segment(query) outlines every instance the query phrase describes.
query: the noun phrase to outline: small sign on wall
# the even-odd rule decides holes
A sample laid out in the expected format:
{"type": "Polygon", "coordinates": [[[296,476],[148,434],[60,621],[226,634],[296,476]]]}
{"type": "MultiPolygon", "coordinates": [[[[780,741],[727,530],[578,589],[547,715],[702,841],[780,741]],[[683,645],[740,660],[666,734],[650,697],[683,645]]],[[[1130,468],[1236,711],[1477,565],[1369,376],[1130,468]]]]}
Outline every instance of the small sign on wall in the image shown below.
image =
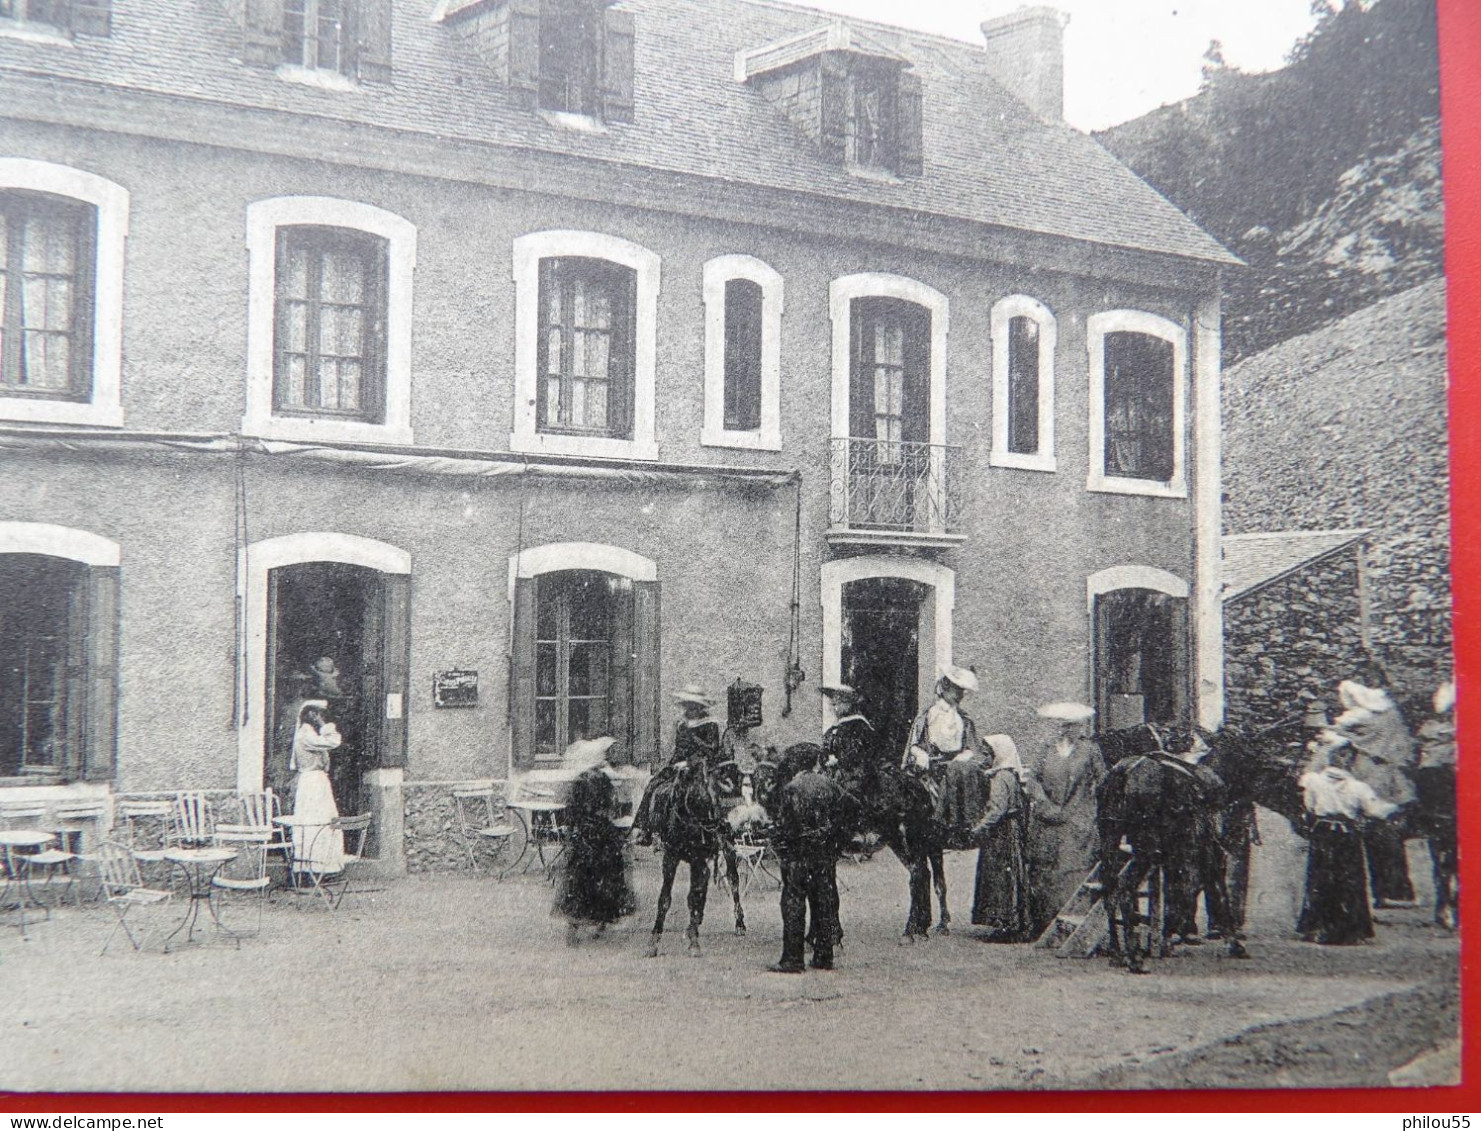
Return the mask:
{"type": "Polygon", "coordinates": [[[451,670],[433,673],[433,703],[436,708],[469,708],[476,707],[478,703],[478,672],[474,670],[451,670]]]}

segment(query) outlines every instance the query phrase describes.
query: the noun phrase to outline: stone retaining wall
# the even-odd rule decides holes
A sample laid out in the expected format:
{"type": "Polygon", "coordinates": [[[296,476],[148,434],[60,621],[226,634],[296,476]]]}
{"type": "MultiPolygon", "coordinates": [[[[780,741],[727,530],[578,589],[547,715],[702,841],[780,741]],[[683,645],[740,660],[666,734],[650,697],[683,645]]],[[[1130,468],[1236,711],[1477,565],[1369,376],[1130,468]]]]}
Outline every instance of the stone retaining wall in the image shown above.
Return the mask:
{"type": "Polygon", "coordinates": [[[1358,548],[1354,548],[1302,569],[1291,576],[1228,602],[1225,607],[1226,719],[1230,725],[1259,727],[1274,723],[1318,700],[1335,712],[1337,682],[1352,677],[1363,656],[1358,576],[1358,548]]]}

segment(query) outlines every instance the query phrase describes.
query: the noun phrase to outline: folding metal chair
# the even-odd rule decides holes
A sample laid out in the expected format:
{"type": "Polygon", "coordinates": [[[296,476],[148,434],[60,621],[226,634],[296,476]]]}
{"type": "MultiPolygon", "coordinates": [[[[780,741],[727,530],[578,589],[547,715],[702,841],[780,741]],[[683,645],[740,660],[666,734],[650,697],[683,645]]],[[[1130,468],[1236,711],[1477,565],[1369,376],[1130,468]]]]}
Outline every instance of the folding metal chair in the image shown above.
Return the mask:
{"type": "Polygon", "coordinates": [[[240,936],[260,934],[264,902],[271,883],[266,871],[266,860],[274,830],[270,828],[247,828],[235,829],[218,825],[214,840],[218,846],[236,850],[237,856],[224,864],[212,878],[210,898],[216,904],[214,919],[239,943],[240,936]],[[239,901],[249,897],[256,905],[256,928],[250,932],[239,931],[225,924],[221,912],[226,903],[239,901]]]}
{"type": "Polygon", "coordinates": [[[323,899],[328,908],[337,910],[351,886],[355,871],[372,861],[365,856],[365,844],[372,818],[372,814],[361,814],[356,816],[336,818],[328,824],[318,828],[310,841],[308,859],[299,863],[308,865],[301,869],[311,883],[311,890],[323,899]],[[337,832],[343,837],[344,850],[339,867],[325,867],[314,862],[324,860],[327,853],[323,846],[337,832]]]}
{"type": "Polygon", "coordinates": [[[181,792],[176,795],[172,810],[171,829],[167,835],[171,847],[204,847],[211,844],[214,833],[214,809],[208,797],[202,792],[181,792]]]}
{"type": "MultiPolygon", "coordinates": [[[[74,880],[72,866],[77,854],[62,848],[41,847],[27,850],[18,849],[8,850],[9,867],[15,870],[17,864],[24,868],[25,875],[13,874],[11,880],[24,883],[29,894],[34,896],[38,888],[49,891],[60,885],[62,889],[58,902],[71,890],[74,880]]],[[[46,827],[47,805],[39,802],[0,802],[0,827],[7,829],[33,829],[38,832],[50,832],[61,837],[52,829],[46,827]]],[[[50,906],[37,900],[49,916],[50,906]]],[[[24,912],[21,924],[24,932],[24,912]]]]}
{"type": "Polygon", "coordinates": [[[232,808],[228,815],[235,819],[229,822],[217,821],[214,830],[218,841],[222,835],[267,833],[263,855],[269,858],[277,855],[285,871],[290,866],[292,847],[286,828],[274,821],[281,813],[278,798],[270,788],[265,790],[238,793],[232,802],[232,808]]]}
{"type": "Polygon", "coordinates": [[[101,846],[97,855],[100,869],[102,891],[105,901],[115,912],[117,920],[100,953],[105,954],[120,926],[124,929],[135,951],[141,949],[142,943],[127,922],[128,913],[136,907],[168,906],[172,898],[172,892],[145,887],[137,862],[128,846],[110,841],[101,846]]]}
{"type": "Polygon", "coordinates": [[[501,880],[523,855],[528,835],[523,821],[511,813],[491,785],[461,787],[451,790],[460,839],[474,872],[479,872],[478,850],[483,849],[505,861],[497,875],[501,880]]]}

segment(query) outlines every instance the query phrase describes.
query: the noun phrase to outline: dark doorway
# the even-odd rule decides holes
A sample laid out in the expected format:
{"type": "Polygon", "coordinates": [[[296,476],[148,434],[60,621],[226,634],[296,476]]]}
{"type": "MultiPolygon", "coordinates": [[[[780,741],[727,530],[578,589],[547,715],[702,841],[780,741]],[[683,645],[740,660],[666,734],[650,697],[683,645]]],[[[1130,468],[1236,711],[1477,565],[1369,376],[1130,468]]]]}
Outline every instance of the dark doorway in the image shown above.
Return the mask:
{"type": "Polygon", "coordinates": [[[1095,669],[1098,719],[1103,730],[1119,730],[1145,722],[1183,727],[1189,723],[1187,600],[1150,590],[1125,588],[1101,595],[1096,600],[1095,669]]]}
{"type": "Polygon", "coordinates": [[[30,554],[0,554],[0,777],[50,778],[63,775],[79,756],[83,692],[79,676],[86,667],[86,567],[66,559],[30,554]]]}
{"type": "Polygon", "coordinates": [[[859,691],[862,712],[875,727],[883,753],[896,760],[904,750],[912,723],[919,708],[920,672],[920,622],[927,586],[899,578],[873,578],[846,583],[843,588],[841,670],[844,681],[859,691]]]}
{"type": "Polygon", "coordinates": [[[292,804],[289,758],[299,710],[306,699],[327,699],[330,715],[344,739],[331,760],[330,777],[338,809],[345,815],[365,811],[361,784],[364,773],[378,765],[383,725],[381,706],[386,682],[384,658],[386,595],[385,577],[375,570],[331,562],[317,562],[281,567],[269,575],[268,705],[270,743],[266,763],[266,784],[283,796],[285,810],[292,804]]]}

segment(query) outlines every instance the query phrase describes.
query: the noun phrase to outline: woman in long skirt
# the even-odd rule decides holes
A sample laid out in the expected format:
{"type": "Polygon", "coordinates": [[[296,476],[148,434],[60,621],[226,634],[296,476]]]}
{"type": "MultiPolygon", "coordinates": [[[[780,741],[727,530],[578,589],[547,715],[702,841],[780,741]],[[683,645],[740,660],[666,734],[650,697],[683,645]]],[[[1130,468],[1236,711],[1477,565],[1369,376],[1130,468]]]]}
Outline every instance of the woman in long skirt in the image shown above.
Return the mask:
{"type": "Polygon", "coordinates": [[[297,771],[293,810],[296,819],[292,828],[294,870],[322,875],[336,873],[343,868],[343,833],[329,826],[339,815],[328,773],[331,753],[341,745],[341,737],[335,725],[326,718],[327,700],[309,700],[302,707],[293,745],[290,768],[297,771]]]}
{"type": "Polygon", "coordinates": [[[1361,830],[1364,818],[1385,819],[1398,807],[1378,797],[1372,788],[1350,775],[1354,755],[1350,747],[1333,749],[1332,743],[1342,741],[1328,732],[1315,748],[1318,758],[1331,758],[1327,767],[1308,771],[1300,780],[1309,821],[1309,853],[1305,896],[1297,928],[1304,940],[1333,946],[1364,942],[1374,936],[1368,897],[1361,830]]]}
{"type": "Polygon", "coordinates": [[[553,913],[566,919],[568,945],[577,945],[583,929],[591,928],[591,938],[601,935],[609,925],[637,909],[624,854],[625,831],[613,823],[617,813],[616,795],[606,756],[615,739],[607,737],[575,744],[565,755],[568,768],[582,770],[573,783],[565,811],[568,840],[553,913]]]}
{"type": "Polygon", "coordinates": [[[1016,942],[1028,940],[1033,934],[1027,864],[1029,807],[1024,788],[1025,772],[1012,739],[1005,735],[988,736],[983,745],[992,750],[993,762],[987,773],[989,781],[986,813],[970,832],[973,842],[980,845],[971,917],[974,925],[989,927],[989,941],[1016,942]]]}

